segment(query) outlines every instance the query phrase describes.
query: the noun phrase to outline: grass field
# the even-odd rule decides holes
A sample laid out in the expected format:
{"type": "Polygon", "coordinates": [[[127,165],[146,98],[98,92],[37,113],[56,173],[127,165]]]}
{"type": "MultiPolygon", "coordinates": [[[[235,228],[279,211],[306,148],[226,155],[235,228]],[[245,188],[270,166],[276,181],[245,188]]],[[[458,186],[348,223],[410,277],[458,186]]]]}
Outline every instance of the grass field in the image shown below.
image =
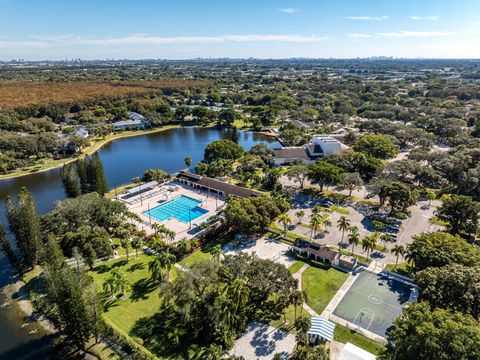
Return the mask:
{"type": "Polygon", "coordinates": [[[334,340],[343,343],[349,342],[375,355],[379,355],[384,348],[382,345],[358,333],[336,323],[334,334],[334,340]]]}
{"type": "MultiPolygon", "coordinates": [[[[111,276],[111,270],[119,267],[131,285],[131,290],[127,292],[127,296],[125,300],[116,299],[112,304],[106,307],[104,315],[117,327],[129,334],[136,321],[144,317],[151,316],[156,313],[160,305],[161,300],[157,284],[150,280],[150,275],[148,271],[148,264],[153,257],[141,253],[138,259],[133,255],[127,264],[125,258],[110,261],[99,264],[95,268],[91,273],[98,287],[99,291],[102,291],[103,282],[111,276]]],[[[172,267],[170,276],[171,280],[176,278],[176,268],[172,267]]]]}
{"type": "Polygon", "coordinates": [[[293,263],[288,269],[289,270],[291,274],[293,274],[299,271],[305,264],[303,261],[297,261],[293,263]]]}
{"type": "Polygon", "coordinates": [[[348,277],[348,275],[338,270],[331,268],[326,269],[321,267],[314,266],[310,266],[302,273],[302,287],[307,295],[307,303],[317,314],[321,314],[330,301],[348,277]]]}

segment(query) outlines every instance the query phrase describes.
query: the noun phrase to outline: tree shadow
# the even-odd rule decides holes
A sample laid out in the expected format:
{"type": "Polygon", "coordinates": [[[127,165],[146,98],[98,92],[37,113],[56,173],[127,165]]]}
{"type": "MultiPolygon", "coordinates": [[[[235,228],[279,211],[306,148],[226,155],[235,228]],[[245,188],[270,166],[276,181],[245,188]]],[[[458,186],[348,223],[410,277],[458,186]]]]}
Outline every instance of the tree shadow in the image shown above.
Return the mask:
{"type": "Polygon", "coordinates": [[[131,265],[127,270],[127,271],[132,272],[133,272],[137,270],[141,270],[145,268],[145,264],[143,263],[138,263],[131,265]]]}
{"type": "Polygon", "coordinates": [[[100,274],[105,273],[109,271],[110,271],[111,267],[107,265],[103,264],[99,265],[97,265],[94,270],[96,272],[100,274]]]}
{"type": "Polygon", "coordinates": [[[126,259],[122,259],[124,260],[121,260],[112,264],[111,267],[111,269],[118,267],[121,267],[126,265],[127,264],[127,260],[126,259]]]}
{"type": "Polygon", "coordinates": [[[130,299],[134,302],[135,302],[142,299],[146,299],[148,298],[147,294],[151,293],[153,291],[158,287],[156,282],[153,280],[149,278],[144,278],[134,283],[132,287],[132,293],[131,291],[130,299]]]}
{"type": "Polygon", "coordinates": [[[108,312],[111,308],[119,306],[120,299],[115,296],[114,298],[109,297],[104,299],[103,303],[103,307],[105,312],[108,312]]]}

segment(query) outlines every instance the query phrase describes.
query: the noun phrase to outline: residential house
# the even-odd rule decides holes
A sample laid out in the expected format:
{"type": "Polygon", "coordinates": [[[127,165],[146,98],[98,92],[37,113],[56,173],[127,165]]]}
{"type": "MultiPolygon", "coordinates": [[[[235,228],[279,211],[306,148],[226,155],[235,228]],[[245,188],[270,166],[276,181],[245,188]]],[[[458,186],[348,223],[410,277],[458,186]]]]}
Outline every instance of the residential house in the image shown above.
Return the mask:
{"type": "Polygon", "coordinates": [[[151,127],[151,121],[146,118],[142,115],[135,112],[129,112],[127,116],[128,118],[127,120],[115,122],[113,124],[113,130],[116,131],[126,130],[145,129],[151,127]]]}

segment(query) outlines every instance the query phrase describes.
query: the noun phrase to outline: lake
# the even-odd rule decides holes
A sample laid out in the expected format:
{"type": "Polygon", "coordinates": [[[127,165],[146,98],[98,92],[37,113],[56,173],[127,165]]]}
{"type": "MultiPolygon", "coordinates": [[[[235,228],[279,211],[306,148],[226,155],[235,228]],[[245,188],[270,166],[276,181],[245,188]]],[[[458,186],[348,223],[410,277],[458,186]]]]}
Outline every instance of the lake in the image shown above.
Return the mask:
{"type": "MultiPolygon", "coordinates": [[[[271,146],[281,146],[278,142],[272,138],[250,132],[240,131],[234,133],[230,130],[221,130],[212,128],[183,127],[171,129],[156,133],[120,139],[111,142],[98,151],[103,163],[108,183],[111,188],[131,182],[132,178],[142,175],[145,170],[152,168],[160,168],[171,173],[185,168],[184,157],[190,156],[195,164],[203,159],[204,148],[211,142],[220,139],[233,139],[247,150],[256,144],[263,142],[271,146]]],[[[28,334],[32,327],[21,328],[22,322],[14,308],[9,306],[0,310],[0,359],[48,359],[48,341],[39,336],[28,334]]],[[[26,186],[32,193],[36,201],[39,212],[43,214],[51,210],[55,201],[65,199],[58,168],[47,171],[12,179],[0,180],[0,220],[6,228],[5,207],[5,196],[17,194],[22,186],[26,186]]],[[[0,257],[0,286],[4,286],[12,281],[12,272],[7,259],[2,253],[0,257]]],[[[5,297],[0,293],[0,304],[5,303],[5,297]]]]}

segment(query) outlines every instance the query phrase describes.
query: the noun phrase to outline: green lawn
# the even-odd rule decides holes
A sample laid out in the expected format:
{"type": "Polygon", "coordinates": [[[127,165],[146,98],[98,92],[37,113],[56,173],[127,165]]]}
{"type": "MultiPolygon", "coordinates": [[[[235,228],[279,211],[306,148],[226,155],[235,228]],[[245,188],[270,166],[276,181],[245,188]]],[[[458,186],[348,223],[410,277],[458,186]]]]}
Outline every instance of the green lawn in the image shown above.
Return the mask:
{"type": "MultiPolygon", "coordinates": [[[[294,334],[296,333],[294,326],[295,320],[295,309],[294,305],[291,305],[286,308],[285,317],[282,313],[280,319],[270,322],[270,326],[281,329],[294,334]],[[286,316],[286,322],[284,321],[286,316]]],[[[311,318],[308,312],[298,306],[297,305],[296,316],[297,318],[302,315],[311,318]]]]}
{"type": "Polygon", "coordinates": [[[399,263],[395,269],[395,264],[387,264],[385,267],[386,270],[389,270],[404,276],[409,276],[409,265],[405,262],[401,263],[399,263]]]}
{"type": "Polygon", "coordinates": [[[299,271],[305,264],[303,261],[297,261],[293,263],[288,269],[289,270],[291,274],[293,274],[299,271]]]}
{"type": "Polygon", "coordinates": [[[348,274],[342,272],[333,268],[325,268],[314,266],[310,266],[302,273],[302,289],[307,293],[307,303],[317,314],[321,314],[330,301],[348,277],[348,274]]]}
{"type": "Polygon", "coordinates": [[[207,245],[196,251],[190,255],[179,262],[180,265],[185,266],[191,266],[199,261],[212,259],[212,255],[211,252],[213,248],[214,244],[207,244],[207,245]]]}
{"type": "Polygon", "coordinates": [[[380,344],[356,332],[352,331],[345,327],[338,324],[336,324],[334,334],[334,340],[343,343],[349,342],[375,355],[379,355],[380,352],[385,348],[380,344]]]}
{"type": "MultiPolygon", "coordinates": [[[[127,265],[125,258],[104,262],[96,266],[91,273],[98,287],[99,291],[102,291],[103,282],[110,277],[112,268],[120,268],[131,285],[131,290],[127,292],[127,298],[124,300],[117,299],[110,305],[106,307],[104,315],[117,327],[129,334],[136,321],[144,317],[151,316],[156,313],[160,305],[160,300],[158,286],[150,280],[150,275],[148,271],[148,264],[153,257],[142,253],[137,260],[134,254],[127,265]]],[[[176,268],[172,268],[170,278],[176,279],[176,268]]]]}

